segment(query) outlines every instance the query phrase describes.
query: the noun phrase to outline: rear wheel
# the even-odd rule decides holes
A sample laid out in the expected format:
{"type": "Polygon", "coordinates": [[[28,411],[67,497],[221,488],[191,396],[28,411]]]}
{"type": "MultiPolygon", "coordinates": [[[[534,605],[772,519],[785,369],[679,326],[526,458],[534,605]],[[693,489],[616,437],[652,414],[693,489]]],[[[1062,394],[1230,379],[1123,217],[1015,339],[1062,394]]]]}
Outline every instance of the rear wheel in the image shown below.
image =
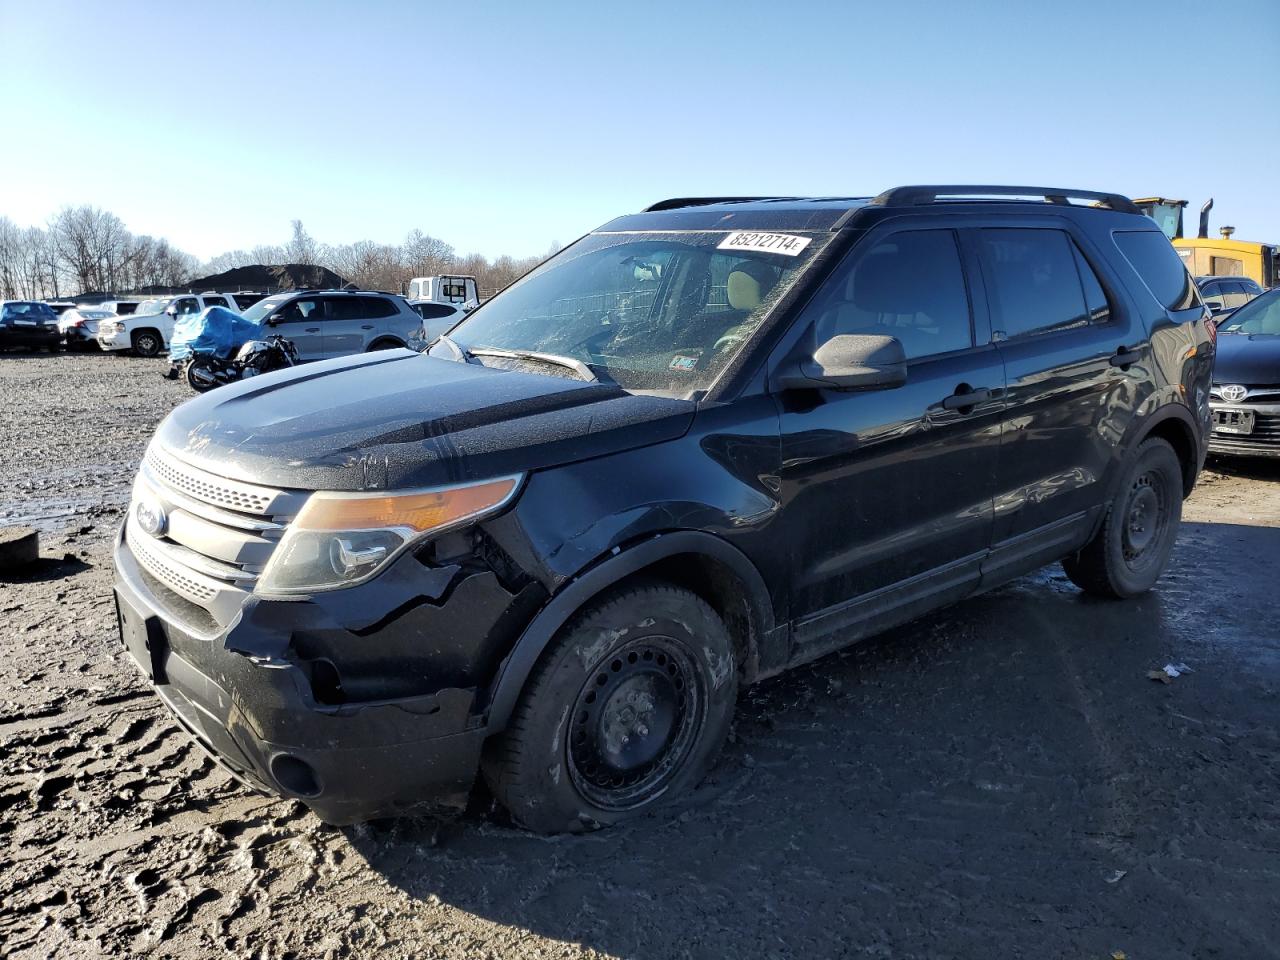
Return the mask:
{"type": "Polygon", "coordinates": [[[1143,443],[1118,495],[1098,533],[1080,552],[1062,561],[1066,574],[1077,586],[1091,594],[1113,598],[1127,598],[1150,589],[1164,571],[1175,542],[1181,516],[1183,489],[1181,464],[1171,446],[1163,439],[1153,438],[1143,443]]]}
{"type": "Polygon", "coordinates": [[[522,826],[540,832],[579,831],[628,820],[698,784],[714,761],[726,738],[736,699],[737,673],[732,641],[722,621],[702,599],[687,591],[661,584],[627,588],[581,612],[544,653],[521,697],[507,730],[487,747],[482,769],[493,794],[522,826]]]}
{"type": "Polygon", "coordinates": [[[159,333],[153,330],[138,330],[132,335],[131,342],[134,353],[140,356],[148,358],[158,356],[163,348],[163,341],[159,333]]]}
{"type": "Polygon", "coordinates": [[[194,390],[201,393],[206,392],[220,385],[221,381],[216,375],[216,368],[214,363],[210,358],[197,355],[187,362],[184,373],[187,384],[194,390]]]}

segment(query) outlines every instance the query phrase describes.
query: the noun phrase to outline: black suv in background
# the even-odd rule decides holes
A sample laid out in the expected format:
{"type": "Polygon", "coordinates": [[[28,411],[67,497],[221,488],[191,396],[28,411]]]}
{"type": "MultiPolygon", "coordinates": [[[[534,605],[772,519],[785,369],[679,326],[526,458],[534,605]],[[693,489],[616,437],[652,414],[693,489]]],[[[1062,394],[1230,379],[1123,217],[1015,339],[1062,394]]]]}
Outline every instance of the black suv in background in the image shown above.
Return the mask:
{"type": "Polygon", "coordinates": [[[1205,458],[1215,329],[1190,277],[1165,236],[1124,197],[1078,191],[968,186],[899,188],[861,199],[712,198],[668,200],[595,230],[477,309],[422,355],[401,351],[337,359],[253,378],[184,403],[162,423],[147,452],[115,553],[122,641],[179,721],[246,781],[304,802],[336,823],[465,801],[478,770],[517,821],[537,831],[577,830],[628,819],[696,785],[721,749],[742,686],[1057,560],[1085,592],[1122,599],[1151,588],[1171,556],[1182,507],[1205,458]]]}

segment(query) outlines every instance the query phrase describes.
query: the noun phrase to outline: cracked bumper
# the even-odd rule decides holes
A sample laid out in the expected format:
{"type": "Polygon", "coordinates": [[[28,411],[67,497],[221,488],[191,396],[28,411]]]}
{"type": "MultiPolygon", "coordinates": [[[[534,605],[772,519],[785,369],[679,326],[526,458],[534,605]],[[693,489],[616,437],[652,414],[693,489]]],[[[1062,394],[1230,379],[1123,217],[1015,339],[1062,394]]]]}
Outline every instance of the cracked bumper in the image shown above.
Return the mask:
{"type": "MultiPolygon", "coordinates": [[[[281,653],[293,648],[288,616],[266,616],[248,606],[230,628],[209,638],[186,630],[168,607],[161,591],[136,564],[123,540],[117,540],[115,593],[121,639],[133,661],[184,728],[237,777],[260,789],[301,800],[327,822],[339,824],[438,808],[458,809],[465,804],[475,778],[485,733],[481,718],[475,715],[475,690],[452,687],[418,695],[330,704],[319,702],[306,664],[281,653]],[[254,655],[237,650],[275,646],[277,651],[254,655]],[[263,642],[273,626],[282,634],[263,642]]],[[[360,597],[343,598],[358,605],[360,597]]]]}

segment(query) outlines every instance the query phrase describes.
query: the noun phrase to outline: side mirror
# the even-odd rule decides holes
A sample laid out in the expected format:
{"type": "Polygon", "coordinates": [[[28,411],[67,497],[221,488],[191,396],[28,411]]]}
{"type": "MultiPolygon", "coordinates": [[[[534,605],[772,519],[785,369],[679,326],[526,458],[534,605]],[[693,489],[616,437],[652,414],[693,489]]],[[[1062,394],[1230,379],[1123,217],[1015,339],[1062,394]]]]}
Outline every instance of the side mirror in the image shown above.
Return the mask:
{"type": "Polygon", "coordinates": [[[165,309],[165,313],[172,317],[177,317],[177,309],[176,305],[171,305],[165,309]]]}
{"type": "Polygon", "coordinates": [[[1223,312],[1226,308],[1224,302],[1219,300],[1205,300],[1205,306],[1209,308],[1212,314],[1217,314],[1223,312]]]}
{"type": "Polygon", "coordinates": [[[907,377],[905,352],[899,339],[884,335],[839,335],[827,340],[809,356],[802,356],[789,362],[775,375],[774,382],[781,389],[871,390],[897,387],[905,384],[907,377]]]}
{"type": "Polygon", "coordinates": [[[283,318],[281,314],[277,313],[271,315],[266,321],[266,325],[270,327],[275,327],[281,322],[283,318]]]}

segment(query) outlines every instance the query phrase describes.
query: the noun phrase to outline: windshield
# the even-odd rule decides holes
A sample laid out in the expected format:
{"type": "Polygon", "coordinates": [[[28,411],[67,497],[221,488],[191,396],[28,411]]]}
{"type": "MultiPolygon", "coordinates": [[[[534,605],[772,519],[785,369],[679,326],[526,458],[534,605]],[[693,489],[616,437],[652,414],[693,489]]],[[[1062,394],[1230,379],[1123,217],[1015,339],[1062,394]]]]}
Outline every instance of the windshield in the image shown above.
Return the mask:
{"type": "Polygon", "coordinates": [[[152,299],[146,300],[140,303],[134,313],[139,316],[148,315],[162,314],[172,298],[164,298],[162,299],[152,299]]]}
{"type": "Polygon", "coordinates": [[[259,323],[273,312],[288,296],[276,296],[261,300],[244,310],[241,316],[254,323],[259,323]]]}
{"type": "MultiPolygon", "coordinates": [[[[573,366],[485,354],[485,350],[536,352],[580,362],[601,380],[614,381],[627,390],[682,396],[708,387],[722,368],[740,351],[772,307],[829,239],[829,233],[781,234],[733,232],[595,233],[573,245],[494,298],[449,333],[449,339],[465,350],[478,352],[478,363],[573,377],[573,366]]],[[[432,355],[452,356],[447,347],[436,346],[432,355]]]]}
{"type": "Polygon", "coordinates": [[[1227,334],[1262,335],[1280,335],[1280,287],[1258,297],[1234,312],[1219,326],[1219,332],[1227,334]]]}

